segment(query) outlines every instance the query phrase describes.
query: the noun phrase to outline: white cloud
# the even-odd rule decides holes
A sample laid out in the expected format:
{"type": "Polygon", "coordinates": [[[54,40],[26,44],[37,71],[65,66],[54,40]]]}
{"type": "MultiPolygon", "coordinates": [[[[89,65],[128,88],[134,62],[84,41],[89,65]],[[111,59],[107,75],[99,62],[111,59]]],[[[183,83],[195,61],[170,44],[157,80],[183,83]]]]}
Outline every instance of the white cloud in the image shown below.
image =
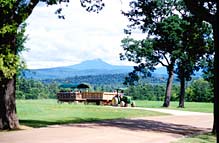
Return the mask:
{"type": "Polygon", "coordinates": [[[44,68],[62,66],[70,65],[78,63],[84,61],[84,60],[100,58],[109,63],[114,64],[132,64],[134,63],[129,63],[119,60],[119,53],[122,52],[121,44],[121,40],[125,37],[123,30],[128,23],[127,18],[121,14],[121,9],[128,6],[128,1],[115,0],[105,1],[106,6],[104,8],[99,14],[87,12],[84,8],[81,7],[79,0],[75,0],[70,3],[68,7],[63,6],[63,14],[65,14],[65,20],[58,19],[54,12],[60,5],[47,7],[47,6],[40,4],[35,8],[33,12],[27,20],[27,24],[28,24],[26,32],[28,35],[28,40],[25,46],[30,49],[28,52],[24,52],[23,56],[27,63],[28,68],[44,68]]]}

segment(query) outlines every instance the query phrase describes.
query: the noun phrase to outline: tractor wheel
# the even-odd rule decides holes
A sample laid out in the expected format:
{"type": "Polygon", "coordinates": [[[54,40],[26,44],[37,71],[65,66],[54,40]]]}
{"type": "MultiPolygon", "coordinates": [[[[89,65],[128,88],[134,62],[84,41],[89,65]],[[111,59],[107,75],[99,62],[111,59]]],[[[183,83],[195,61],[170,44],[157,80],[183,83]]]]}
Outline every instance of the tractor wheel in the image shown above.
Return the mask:
{"type": "Polygon", "coordinates": [[[117,97],[113,97],[112,102],[112,106],[118,106],[118,98],[117,97]]]}
{"type": "Polygon", "coordinates": [[[131,106],[131,107],[135,107],[136,105],[134,101],[132,101],[131,106]]]}
{"type": "Polygon", "coordinates": [[[125,102],[123,101],[120,102],[120,107],[125,107],[125,102]]]}

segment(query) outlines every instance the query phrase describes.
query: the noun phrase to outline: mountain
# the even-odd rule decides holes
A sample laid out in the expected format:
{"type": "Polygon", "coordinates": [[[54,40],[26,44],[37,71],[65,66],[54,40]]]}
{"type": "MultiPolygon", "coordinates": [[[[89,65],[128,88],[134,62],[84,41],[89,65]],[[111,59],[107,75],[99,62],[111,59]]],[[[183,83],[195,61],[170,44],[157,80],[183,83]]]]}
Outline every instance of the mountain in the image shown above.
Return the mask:
{"type": "Polygon", "coordinates": [[[81,70],[94,69],[113,69],[115,66],[109,64],[105,62],[100,59],[93,59],[95,60],[90,60],[84,61],[79,64],[74,65],[70,66],[68,66],[68,68],[81,70]]]}
{"type": "Polygon", "coordinates": [[[41,79],[51,79],[64,78],[77,76],[94,75],[116,74],[118,74],[132,72],[133,68],[132,66],[122,66],[112,65],[105,62],[100,59],[96,59],[94,60],[90,60],[84,61],[79,64],[77,64],[69,66],[52,68],[42,69],[32,69],[26,70],[25,69],[24,74],[26,78],[41,79]]]}
{"type": "MultiPolygon", "coordinates": [[[[62,79],[71,77],[80,76],[95,75],[93,76],[99,75],[103,75],[122,74],[127,74],[133,70],[133,67],[131,66],[122,66],[112,65],[105,62],[100,59],[96,59],[92,60],[89,60],[81,62],[81,63],[69,66],[52,68],[42,69],[32,69],[26,70],[23,72],[26,78],[39,79],[43,80],[44,79],[62,79]]],[[[152,76],[155,77],[167,78],[167,72],[166,67],[158,67],[152,74],[152,76]]],[[[195,77],[200,77],[202,72],[194,72],[196,73],[195,77]]]]}
{"type": "Polygon", "coordinates": [[[101,69],[110,70],[115,70],[120,69],[118,70],[124,69],[131,70],[129,69],[133,67],[129,66],[122,66],[112,65],[105,62],[100,59],[93,59],[95,60],[90,60],[84,61],[79,64],[74,65],[66,67],[69,68],[79,70],[85,70],[94,69],[99,70],[99,69],[103,70],[101,69]]]}

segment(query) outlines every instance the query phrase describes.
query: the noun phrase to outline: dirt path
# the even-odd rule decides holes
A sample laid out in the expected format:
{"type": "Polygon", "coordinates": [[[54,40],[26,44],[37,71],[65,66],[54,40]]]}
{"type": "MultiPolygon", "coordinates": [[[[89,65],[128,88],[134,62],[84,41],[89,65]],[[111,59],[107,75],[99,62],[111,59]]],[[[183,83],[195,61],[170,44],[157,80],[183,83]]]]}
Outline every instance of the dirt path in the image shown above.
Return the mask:
{"type": "Polygon", "coordinates": [[[59,125],[52,126],[45,128],[30,129],[26,130],[9,132],[0,132],[0,143],[104,143],[156,143],[168,143],[172,141],[178,140],[180,138],[196,133],[210,131],[212,126],[213,114],[199,114],[197,113],[193,115],[188,112],[179,115],[177,111],[172,111],[177,113],[177,115],[168,116],[150,117],[134,118],[130,119],[110,120],[103,121],[92,123],[77,124],[59,125]]]}

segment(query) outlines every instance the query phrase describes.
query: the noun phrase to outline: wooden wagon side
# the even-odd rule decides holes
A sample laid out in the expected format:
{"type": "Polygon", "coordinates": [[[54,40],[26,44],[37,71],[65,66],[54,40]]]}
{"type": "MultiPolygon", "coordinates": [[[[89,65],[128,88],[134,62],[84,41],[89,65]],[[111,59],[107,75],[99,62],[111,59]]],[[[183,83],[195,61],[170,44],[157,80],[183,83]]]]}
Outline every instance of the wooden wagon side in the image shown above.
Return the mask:
{"type": "Polygon", "coordinates": [[[82,94],[82,99],[85,99],[87,103],[92,102],[96,102],[97,105],[104,104],[110,104],[112,100],[112,98],[117,94],[110,92],[84,92],[80,93],[82,94]]]}
{"type": "Polygon", "coordinates": [[[57,98],[58,102],[72,102],[79,101],[83,101],[86,99],[83,99],[81,93],[77,92],[60,92],[58,93],[57,94],[57,98]]]}

